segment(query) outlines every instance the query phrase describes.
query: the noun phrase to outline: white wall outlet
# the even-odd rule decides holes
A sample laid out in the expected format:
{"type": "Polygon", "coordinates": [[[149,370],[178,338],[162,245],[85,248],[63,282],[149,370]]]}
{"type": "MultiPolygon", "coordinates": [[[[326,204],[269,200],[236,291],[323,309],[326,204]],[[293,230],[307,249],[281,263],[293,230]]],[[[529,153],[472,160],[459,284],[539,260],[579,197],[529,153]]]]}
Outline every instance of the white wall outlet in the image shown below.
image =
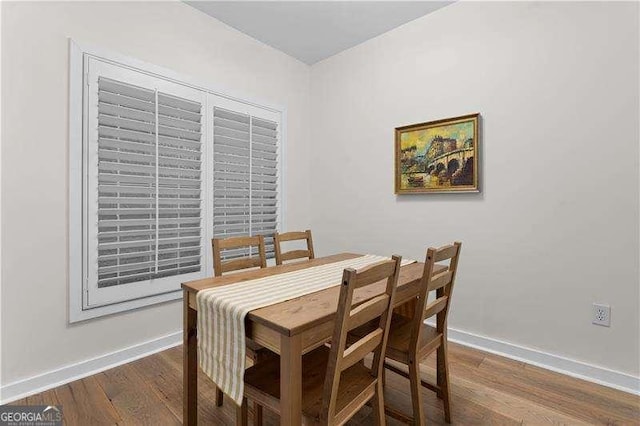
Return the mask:
{"type": "Polygon", "coordinates": [[[594,303],[593,305],[592,320],[592,324],[608,327],[610,327],[610,305],[598,304],[594,303]]]}

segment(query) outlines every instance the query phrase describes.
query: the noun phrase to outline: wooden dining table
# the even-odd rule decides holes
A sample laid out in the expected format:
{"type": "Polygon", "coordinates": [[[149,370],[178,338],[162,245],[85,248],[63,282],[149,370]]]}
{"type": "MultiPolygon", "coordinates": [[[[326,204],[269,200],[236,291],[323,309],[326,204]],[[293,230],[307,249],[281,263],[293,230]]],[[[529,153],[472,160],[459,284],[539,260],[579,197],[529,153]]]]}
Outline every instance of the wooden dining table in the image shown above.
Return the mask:
{"type": "MultiPolygon", "coordinates": [[[[280,377],[281,381],[280,404],[281,425],[296,426],[302,423],[302,355],[328,342],[332,336],[340,289],[338,281],[335,286],[290,300],[250,311],[245,320],[246,336],[263,346],[280,355],[280,377]]],[[[363,255],[351,253],[342,253],[305,261],[183,283],[183,317],[184,321],[183,340],[183,425],[197,425],[197,375],[198,371],[197,348],[197,309],[196,296],[198,291],[303,269],[358,257],[363,255]]],[[[394,305],[398,309],[406,309],[418,296],[424,264],[418,262],[401,267],[394,305]]],[[[361,302],[384,291],[386,282],[380,282],[357,290],[354,294],[354,303],[361,302]]],[[[412,315],[414,311],[409,307],[407,314],[412,315]]],[[[445,267],[441,266],[434,273],[442,271],[445,267]]]]}

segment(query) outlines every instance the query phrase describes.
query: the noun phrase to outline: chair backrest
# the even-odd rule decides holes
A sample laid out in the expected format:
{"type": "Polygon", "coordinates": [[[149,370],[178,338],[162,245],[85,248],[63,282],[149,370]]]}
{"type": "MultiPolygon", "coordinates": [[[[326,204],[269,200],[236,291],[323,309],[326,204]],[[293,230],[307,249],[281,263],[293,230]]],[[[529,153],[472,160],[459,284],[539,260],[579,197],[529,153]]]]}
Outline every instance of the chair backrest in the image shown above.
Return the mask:
{"type": "Polygon", "coordinates": [[[289,232],[280,234],[276,232],[274,235],[274,245],[276,261],[276,265],[281,265],[285,261],[303,258],[314,259],[314,254],[312,236],[310,229],[302,232],[289,232]],[[282,253],[281,242],[294,241],[296,240],[306,240],[307,246],[307,250],[293,250],[282,253]]]}
{"type": "Polygon", "coordinates": [[[212,245],[214,269],[214,276],[220,276],[224,273],[227,272],[256,267],[266,268],[266,255],[264,239],[262,235],[250,237],[234,237],[223,239],[212,238],[212,245]],[[225,250],[252,247],[258,247],[258,256],[238,258],[226,261],[222,260],[221,250],[225,250]]]}
{"type": "Polygon", "coordinates": [[[427,252],[419,296],[416,305],[416,312],[414,313],[410,346],[410,350],[419,351],[420,334],[424,320],[437,315],[436,326],[438,332],[445,334],[447,318],[461,250],[461,242],[453,242],[455,243],[438,248],[429,248],[427,252]],[[446,261],[450,262],[445,271],[434,274],[435,264],[446,261]],[[436,291],[436,298],[428,304],[428,296],[432,291],[436,291]]]}
{"type": "Polygon", "coordinates": [[[323,403],[321,415],[327,424],[342,424],[359,410],[375,393],[375,386],[368,386],[362,393],[352,395],[352,401],[361,401],[361,404],[347,404],[340,412],[336,412],[336,403],[342,372],[362,360],[370,353],[375,353],[370,374],[376,379],[380,376],[384,361],[384,356],[390,324],[394,297],[401,265],[401,257],[394,255],[392,259],[375,264],[358,271],[349,268],[344,270],[335,324],[323,392],[323,403]],[[355,307],[353,305],[354,290],[379,282],[386,279],[385,290],[355,307]],[[375,329],[346,348],[347,336],[350,331],[357,327],[372,322],[377,325],[375,329]]]}

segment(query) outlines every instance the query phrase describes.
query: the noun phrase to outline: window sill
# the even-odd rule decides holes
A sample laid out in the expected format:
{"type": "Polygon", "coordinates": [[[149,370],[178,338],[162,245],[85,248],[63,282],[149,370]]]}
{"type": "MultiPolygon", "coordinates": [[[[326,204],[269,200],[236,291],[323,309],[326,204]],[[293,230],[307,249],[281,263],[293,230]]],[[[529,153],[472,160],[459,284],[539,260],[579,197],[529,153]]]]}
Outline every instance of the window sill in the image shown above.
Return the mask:
{"type": "Polygon", "coordinates": [[[182,290],[177,290],[171,292],[122,302],[88,309],[82,309],[82,301],[78,300],[76,304],[72,302],[69,314],[69,323],[77,323],[91,319],[133,310],[149,306],[172,301],[182,299],[182,290]]]}

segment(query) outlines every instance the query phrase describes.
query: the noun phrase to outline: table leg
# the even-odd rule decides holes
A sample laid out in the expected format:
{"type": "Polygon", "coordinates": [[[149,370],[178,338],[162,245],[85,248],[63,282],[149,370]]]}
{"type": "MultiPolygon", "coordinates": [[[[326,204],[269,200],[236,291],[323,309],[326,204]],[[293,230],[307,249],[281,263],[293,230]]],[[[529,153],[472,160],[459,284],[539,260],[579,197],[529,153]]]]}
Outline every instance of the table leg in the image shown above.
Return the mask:
{"type": "Polygon", "coordinates": [[[289,336],[281,335],[280,377],[281,381],[280,409],[281,413],[281,425],[286,426],[298,426],[302,424],[302,361],[302,344],[301,335],[289,336]]]}
{"type": "Polygon", "coordinates": [[[189,306],[188,296],[188,291],[184,289],[183,294],[183,425],[197,425],[197,374],[198,370],[197,357],[197,311],[189,306]]]}

